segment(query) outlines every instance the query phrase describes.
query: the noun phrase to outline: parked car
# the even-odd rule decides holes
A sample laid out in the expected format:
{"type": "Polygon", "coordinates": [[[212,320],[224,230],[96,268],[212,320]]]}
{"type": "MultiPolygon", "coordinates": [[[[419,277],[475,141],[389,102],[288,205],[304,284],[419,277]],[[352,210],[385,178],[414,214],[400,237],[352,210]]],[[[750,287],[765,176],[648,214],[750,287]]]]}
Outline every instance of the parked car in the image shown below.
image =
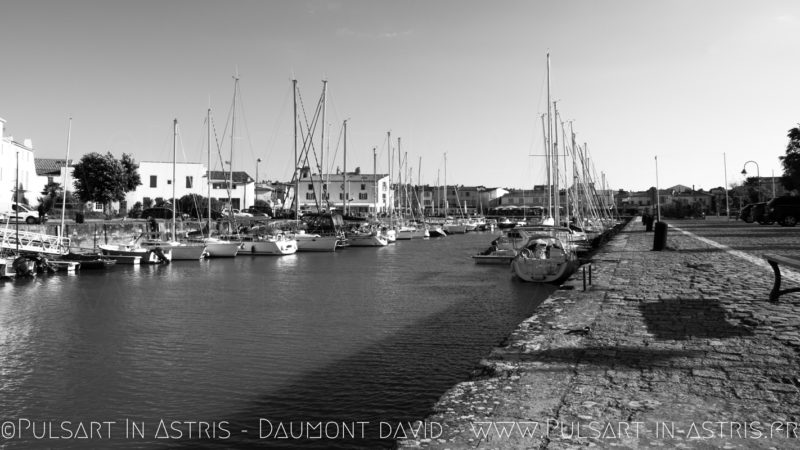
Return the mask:
{"type": "Polygon", "coordinates": [[[18,222],[23,222],[30,224],[44,223],[48,219],[48,215],[44,214],[41,219],[38,212],[25,205],[19,204],[12,204],[12,210],[0,215],[3,221],[18,222]]]}
{"type": "Polygon", "coordinates": [[[270,207],[262,207],[250,206],[246,212],[252,214],[253,217],[262,218],[270,218],[272,212],[270,207]]]}
{"type": "Polygon", "coordinates": [[[792,227],[795,226],[800,218],[800,197],[794,196],[785,196],[772,199],[766,205],[766,220],[779,223],[780,225],[792,227]]]}
{"type": "MultiPolygon", "coordinates": [[[[153,207],[142,210],[140,217],[144,219],[152,218],[157,219],[172,219],[173,215],[173,211],[171,208],[163,207],[153,207]]],[[[180,217],[180,214],[177,215],[180,217]]]]}
{"type": "Polygon", "coordinates": [[[225,209],[222,211],[222,215],[227,217],[242,218],[252,218],[253,214],[246,212],[241,211],[238,209],[233,209],[231,210],[225,209]]]}
{"type": "Polygon", "coordinates": [[[755,204],[752,209],[752,215],[754,220],[758,223],[762,225],[770,225],[775,222],[769,218],[767,214],[767,202],[761,202],[755,204]]]}

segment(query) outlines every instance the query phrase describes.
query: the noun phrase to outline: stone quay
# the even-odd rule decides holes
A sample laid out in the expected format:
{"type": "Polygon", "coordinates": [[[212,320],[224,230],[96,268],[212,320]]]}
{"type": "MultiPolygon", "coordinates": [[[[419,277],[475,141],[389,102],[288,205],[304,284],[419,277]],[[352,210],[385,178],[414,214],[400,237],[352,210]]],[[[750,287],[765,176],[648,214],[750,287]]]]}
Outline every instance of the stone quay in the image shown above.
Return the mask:
{"type": "MultiPolygon", "coordinates": [[[[591,282],[584,290],[582,269],[549,298],[502,343],[481,361],[470,380],[454,386],[440,398],[426,422],[441,425],[440,435],[402,441],[399,448],[459,449],[464,448],[494,449],[611,447],[618,448],[800,448],[800,293],[783,295],[776,304],[767,301],[775,277],[762,255],[768,253],[800,258],[800,228],[764,226],[723,219],[664,221],[669,224],[666,249],[653,252],[654,234],[647,231],[637,217],[591,258],[591,282]]],[[[782,268],[784,288],[800,286],[798,273],[782,268]]]]}

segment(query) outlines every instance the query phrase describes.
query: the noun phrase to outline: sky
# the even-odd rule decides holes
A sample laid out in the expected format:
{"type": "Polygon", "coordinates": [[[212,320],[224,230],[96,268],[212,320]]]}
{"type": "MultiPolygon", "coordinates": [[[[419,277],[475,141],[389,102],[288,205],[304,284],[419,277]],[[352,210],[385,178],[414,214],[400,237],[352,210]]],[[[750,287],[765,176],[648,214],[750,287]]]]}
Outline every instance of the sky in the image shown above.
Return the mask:
{"type": "Polygon", "coordinates": [[[173,118],[179,121],[178,161],[207,162],[205,117],[209,106],[221,148],[212,147],[211,169],[220,170],[220,160],[230,160],[230,134],[223,132],[232,115],[235,75],[239,76],[232,166],[262,180],[290,181],[293,167],[292,79],[296,79],[306,115],[311,116],[327,80],[325,167],[333,171],[343,166],[342,122],[347,119],[347,169],[373,173],[373,148],[379,174],[389,171],[387,132],[391,133],[392,147],[407,159],[411,182],[525,189],[545,182],[542,114],[547,112],[547,53],[550,57],[550,90],[562,119],[572,125],[579,144],[586,144],[598,179],[612,189],[639,190],[680,185],[706,189],[743,182],[742,168],[750,175],[779,176],[788,132],[800,122],[800,62],[800,3],[795,0],[547,0],[450,0],[226,1],[3,0],[0,10],[0,117],[6,120],[6,134],[18,141],[31,138],[37,158],[64,158],[69,144],[71,159],[90,152],[130,153],[138,161],[172,161],[173,118]]]}

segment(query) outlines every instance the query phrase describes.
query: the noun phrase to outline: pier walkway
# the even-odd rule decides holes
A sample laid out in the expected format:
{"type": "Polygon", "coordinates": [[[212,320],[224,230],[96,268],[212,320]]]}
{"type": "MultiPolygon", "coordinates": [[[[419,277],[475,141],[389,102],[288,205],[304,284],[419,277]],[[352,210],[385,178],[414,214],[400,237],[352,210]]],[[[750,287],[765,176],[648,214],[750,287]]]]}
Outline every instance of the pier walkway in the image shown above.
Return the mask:
{"type": "MultiPolygon", "coordinates": [[[[482,361],[473,379],[456,385],[443,396],[428,419],[430,435],[401,442],[401,448],[559,449],[588,447],[641,448],[800,448],[800,294],[783,295],[778,303],[768,302],[774,273],[760,255],[766,253],[800,256],[800,229],[723,220],[670,221],[666,251],[652,251],[654,234],[645,232],[640,220],[634,220],[593,258],[593,284],[584,292],[580,272],[544,303],[509,338],[482,361]]],[[[784,286],[799,285],[798,273],[785,270],[784,286]]]]}

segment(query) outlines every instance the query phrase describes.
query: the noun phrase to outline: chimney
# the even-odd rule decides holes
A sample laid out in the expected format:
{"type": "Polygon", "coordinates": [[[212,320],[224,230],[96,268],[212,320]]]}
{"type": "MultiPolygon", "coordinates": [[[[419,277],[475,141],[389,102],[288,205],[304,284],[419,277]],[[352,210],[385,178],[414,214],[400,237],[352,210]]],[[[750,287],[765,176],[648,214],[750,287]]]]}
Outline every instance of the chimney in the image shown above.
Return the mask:
{"type": "Polygon", "coordinates": [[[32,141],[30,138],[26,138],[25,140],[24,138],[23,144],[25,147],[32,150],[33,148],[32,141]]]}

